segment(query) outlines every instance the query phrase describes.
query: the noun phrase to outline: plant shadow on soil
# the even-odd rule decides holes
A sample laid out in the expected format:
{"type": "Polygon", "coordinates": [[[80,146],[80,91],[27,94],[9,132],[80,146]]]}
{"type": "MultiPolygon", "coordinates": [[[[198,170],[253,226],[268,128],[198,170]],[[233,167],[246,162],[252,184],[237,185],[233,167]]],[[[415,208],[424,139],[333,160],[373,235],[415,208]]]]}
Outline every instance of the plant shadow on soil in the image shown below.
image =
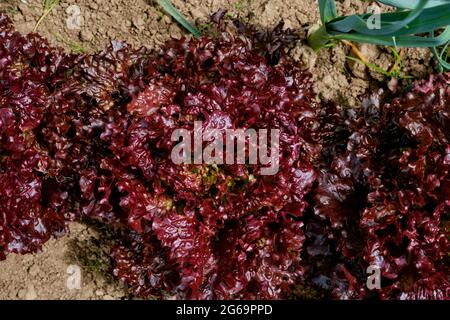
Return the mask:
{"type": "Polygon", "coordinates": [[[68,249],[66,253],[67,262],[76,264],[87,272],[99,275],[105,278],[105,280],[110,281],[114,279],[109,275],[112,267],[109,256],[109,251],[114,241],[112,232],[106,227],[95,221],[83,221],[82,223],[92,231],[93,236],[86,238],[77,238],[69,240],[67,245],[68,249]]]}
{"type": "Polygon", "coordinates": [[[114,244],[117,237],[116,233],[109,227],[95,220],[86,219],[80,222],[88,231],[88,236],[71,238],[67,243],[67,248],[64,259],[68,264],[76,265],[81,269],[81,273],[88,276],[89,280],[94,282],[98,287],[105,288],[108,290],[96,289],[96,296],[102,296],[102,291],[104,291],[107,301],[109,296],[113,298],[110,291],[115,291],[116,295],[121,299],[129,299],[133,297],[127,293],[127,289],[112,275],[112,261],[110,257],[110,253],[111,249],[114,244]]]}

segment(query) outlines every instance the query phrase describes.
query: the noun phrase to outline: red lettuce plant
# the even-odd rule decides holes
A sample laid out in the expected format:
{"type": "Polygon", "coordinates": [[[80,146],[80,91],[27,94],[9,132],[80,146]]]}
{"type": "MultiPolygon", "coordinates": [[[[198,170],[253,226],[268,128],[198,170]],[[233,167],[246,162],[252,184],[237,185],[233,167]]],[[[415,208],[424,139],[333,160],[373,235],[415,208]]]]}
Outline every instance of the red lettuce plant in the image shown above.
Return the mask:
{"type": "Polygon", "coordinates": [[[84,214],[100,217],[125,228],[126,239],[113,250],[113,257],[116,262],[115,274],[130,285],[137,293],[145,295],[159,295],[163,292],[183,298],[235,298],[270,299],[287,297],[303,272],[300,255],[304,238],[301,217],[307,205],[304,197],[311,190],[316,174],[308,158],[314,152],[318,155],[320,148],[311,136],[312,128],[317,124],[309,76],[286,60],[274,67],[252,49],[248,39],[225,35],[218,39],[203,38],[199,40],[172,40],[162,48],[160,54],[153,56],[145,67],[141,91],[128,103],[114,106],[94,121],[102,125],[87,138],[107,148],[90,169],[84,171],[81,177],[82,209],[84,214]],[[227,129],[236,128],[279,128],[282,132],[280,141],[282,157],[278,175],[262,177],[259,165],[175,165],[169,157],[176,143],[171,140],[171,133],[178,128],[193,129],[195,120],[202,120],[205,128],[227,129]]]}
{"type": "Polygon", "coordinates": [[[313,192],[313,214],[324,219],[311,232],[312,245],[306,247],[312,255],[340,261],[335,271],[330,270],[329,265],[312,267],[314,275],[313,281],[333,291],[334,295],[340,298],[358,298],[374,295],[366,288],[366,266],[378,266],[382,276],[382,290],[377,292],[379,297],[386,299],[448,299],[450,290],[448,253],[449,249],[449,228],[445,224],[449,214],[449,172],[450,104],[449,75],[440,75],[416,86],[413,91],[391,103],[382,105],[375,94],[366,100],[361,109],[345,111],[330,107],[324,118],[325,128],[319,132],[324,138],[324,156],[320,165],[317,188],[313,192]],[[327,248],[335,248],[333,253],[327,248]]]}
{"type": "MultiPolygon", "coordinates": [[[[50,111],[61,107],[55,105],[54,93],[66,79],[66,75],[75,64],[78,57],[64,54],[62,50],[49,47],[45,40],[36,35],[23,37],[14,30],[8,18],[0,14],[0,213],[0,260],[9,252],[22,253],[35,252],[52,235],[59,235],[66,230],[66,220],[69,214],[68,191],[64,182],[64,159],[66,155],[62,148],[56,151],[55,145],[51,151],[47,142],[43,138],[41,128],[51,123],[47,130],[52,130],[53,123],[48,121],[52,116],[50,111]]],[[[61,132],[54,132],[60,139],[64,129],[60,128],[61,132]]]]}

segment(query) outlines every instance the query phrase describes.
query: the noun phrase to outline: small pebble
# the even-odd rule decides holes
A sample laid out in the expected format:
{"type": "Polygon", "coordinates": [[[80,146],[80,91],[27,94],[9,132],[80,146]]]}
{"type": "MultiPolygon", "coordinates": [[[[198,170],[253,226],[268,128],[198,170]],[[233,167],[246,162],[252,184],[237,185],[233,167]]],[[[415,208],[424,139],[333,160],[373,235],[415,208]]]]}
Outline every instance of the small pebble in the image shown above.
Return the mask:
{"type": "Polygon", "coordinates": [[[82,41],[92,41],[94,37],[93,33],[90,30],[84,29],[80,32],[80,37],[82,41]]]}
{"type": "Polygon", "coordinates": [[[26,299],[24,300],[36,300],[38,296],[33,285],[31,285],[29,286],[24,298],[26,299]]]}
{"type": "Polygon", "coordinates": [[[29,268],[28,272],[30,275],[34,277],[37,276],[40,270],[38,266],[37,265],[33,265],[29,268]]]}

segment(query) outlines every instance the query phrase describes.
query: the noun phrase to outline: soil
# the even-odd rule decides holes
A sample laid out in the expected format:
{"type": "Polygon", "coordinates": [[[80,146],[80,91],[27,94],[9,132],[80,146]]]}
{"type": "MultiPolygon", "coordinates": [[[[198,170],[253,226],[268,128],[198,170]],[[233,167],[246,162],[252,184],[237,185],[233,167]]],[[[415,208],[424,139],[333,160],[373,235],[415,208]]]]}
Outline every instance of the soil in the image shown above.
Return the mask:
{"type": "Polygon", "coordinates": [[[44,247],[42,252],[32,255],[10,255],[6,261],[0,263],[0,299],[24,299],[28,300],[41,299],[73,299],[101,299],[108,300],[129,298],[126,288],[110,276],[109,249],[112,245],[110,236],[106,231],[98,228],[77,223],[73,223],[70,227],[70,233],[61,239],[52,239],[44,247]],[[78,273],[80,277],[80,286],[76,285],[78,273]]]}
{"type": "MultiPolygon", "coordinates": [[[[24,256],[10,255],[6,261],[0,262],[0,299],[130,299],[126,289],[119,283],[108,276],[109,262],[109,248],[112,240],[108,232],[89,225],[73,223],[69,234],[61,239],[49,241],[39,254],[24,256]],[[75,266],[80,268],[82,279],[80,289],[69,289],[67,283],[71,276],[68,272],[75,266]]],[[[170,37],[179,38],[187,34],[151,0],[61,0],[39,26],[37,32],[46,37],[51,44],[61,46],[70,51],[91,53],[100,50],[112,40],[123,40],[136,47],[144,46],[154,50],[170,37]]],[[[348,59],[351,53],[348,47],[340,45],[316,53],[302,40],[289,54],[312,73],[318,98],[322,100],[332,99],[347,107],[357,108],[368,89],[388,88],[388,81],[384,76],[348,59]]],[[[264,28],[273,28],[283,19],[285,27],[294,28],[304,40],[310,27],[320,22],[316,0],[173,0],[174,5],[203,31],[208,32],[208,16],[221,8],[228,8],[231,16],[264,28]]],[[[31,33],[43,11],[43,0],[0,0],[0,11],[10,15],[20,33],[31,33]]],[[[420,79],[435,71],[430,52],[426,50],[409,49],[405,50],[400,76],[409,76],[420,79]]],[[[359,48],[370,61],[387,70],[393,63],[392,53],[387,49],[364,45],[359,48]]],[[[338,8],[341,13],[348,14],[365,11],[367,5],[362,1],[341,0],[338,8]]]]}

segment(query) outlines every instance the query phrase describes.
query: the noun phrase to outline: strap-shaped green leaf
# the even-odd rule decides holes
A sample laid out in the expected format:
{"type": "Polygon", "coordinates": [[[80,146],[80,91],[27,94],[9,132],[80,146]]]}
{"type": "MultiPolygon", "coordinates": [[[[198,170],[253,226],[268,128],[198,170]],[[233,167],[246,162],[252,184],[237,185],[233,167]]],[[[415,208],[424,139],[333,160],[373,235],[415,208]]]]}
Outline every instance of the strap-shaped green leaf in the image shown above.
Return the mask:
{"type": "MultiPolygon", "coordinates": [[[[444,70],[442,69],[449,70],[450,70],[450,64],[448,61],[448,51],[450,44],[450,39],[441,50],[441,53],[438,52],[438,48],[433,46],[432,51],[435,57],[438,61],[440,65],[441,69],[442,72],[444,70]],[[443,56],[446,55],[446,57],[443,56]]],[[[432,38],[434,36],[434,32],[432,32],[431,34],[432,38]]],[[[450,27],[448,27],[446,28],[450,30],[450,27]]]]}
{"type": "MultiPolygon", "coordinates": [[[[436,7],[426,9],[413,21],[404,28],[400,29],[395,32],[395,36],[416,34],[421,33],[428,33],[439,28],[445,27],[450,25],[450,4],[445,5],[441,5],[436,7]]],[[[395,24],[407,17],[408,12],[396,12],[394,13],[386,13],[381,15],[381,28],[386,27],[384,26],[395,24]]],[[[361,17],[367,20],[367,14],[361,17]]],[[[333,29],[329,27],[328,29],[333,29]]]]}
{"type": "Polygon", "coordinates": [[[169,0],[158,0],[159,3],[164,9],[166,11],[187,30],[196,37],[200,37],[201,36],[201,32],[197,29],[190,23],[187,20],[172,4],[169,0]]]}
{"type": "Polygon", "coordinates": [[[322,23],[325,24],[334,19],[337,18],[337,12],[335,0],[319,0],[319,3],[320,15],[322,23]]]}
{"type": "MultiPolygon", "coordinates": [[[[397,21],[390,22],[384,23],[380,29],[369,29],[367,24],[367,20],[363,19],[360,15],[353,15],[327,24],[327,29],[343,32],[350,32],[354,31],[362,34],[371,35],[378,35],[383,36],[391,34],[406,27],[416,19],[417,19],[424,10],[427,4],[428,0],[420,0],[418,4],[414,9],[409,11],[404,19],[397,21]]],[[[382,15],[380,15],[381,21],[383,23],[382,15]]]]}
{"type": "Polygon", "coordinates": [[[421,48],[438,47],[446,44],[450,39],[450,28],[447,28],[443,33],[436,37],[428,37],[416,36],[412,35],[396,37],[390,37],[382,36],[372,37],[356,33],[342,34],[338,34],[332,35],[330,39],[341,40],[347,40],[362,43],[367,43],[371,44],[388,46],[401,47],[414,47],[421,48]]]}
{"type": "Polygon", "coordinates": [[[450,25],[450,5],[448,4],[446,5],[441,5],[436,7],[425,9],[420,16],[411,23],[406,27],[396,32],[396,36],[412,34],[428,33],[434,30],[445,27],[450,25]]]}
{"type": "MultiPolygon", "coordinates": [[[[379,0],[378,2],[401,9],[413,9],[418,6],[419,1],[420,0],[379,0]]],[[[427,8],[436,6],[450,3],[450,0],[428,0],[426,7],[427,8]]]]}
{"type": "Polygon", "coordinates": [[[307,40],[315,51],[333,44],[337,41],[344,40],[379,45],[399,47],[430,47],[443,68],[450,69],[448,49],[450,41],[450,0],[379,0],[380,3],[397,8],[396,12],[386,12],[379,15],[379,28],[371,28],[369,19],[374,18],[372,13],[339,17],[334,11],[336,9],[334,1],[319,1],[322,20],[326,21],[323,26],[310,34],[307,40]],[[330,20],[331,16],[336,17],[330,20]]]}

